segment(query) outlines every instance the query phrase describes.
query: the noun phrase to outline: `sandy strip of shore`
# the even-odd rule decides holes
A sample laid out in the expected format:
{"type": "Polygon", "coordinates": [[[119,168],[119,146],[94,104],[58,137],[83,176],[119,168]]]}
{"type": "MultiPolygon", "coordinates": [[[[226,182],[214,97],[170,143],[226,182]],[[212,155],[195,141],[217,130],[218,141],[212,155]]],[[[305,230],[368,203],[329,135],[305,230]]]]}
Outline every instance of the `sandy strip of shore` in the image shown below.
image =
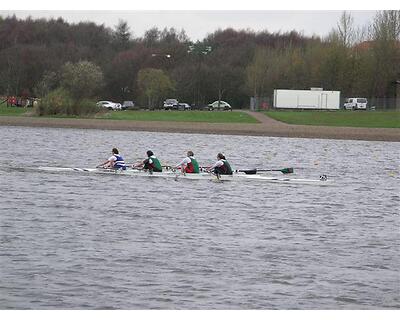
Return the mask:
{"type": "Polygon", "coordinates": [[[235,135],[263,136],[280,137],[307,138],[330,139],[360,140],[371,141],[385,141],[400,142],[400,129],[396,128],[360,128],[317,126],[291,125],[285,124],[269,118],[259,113],[254,113],[248,112],[257,118],[261,122],[254,124],[220,123],[173,122],[155,121],[106,120],[104,119],[81,119],[59,118],[30,117],[20,116],[16,117],[8,116],[0,116],[0,126],[7,126],[48,127],[90,129],[113,130],[136,131],[151,131],[181,133],[189,133],[212,134],[235,135]]]}

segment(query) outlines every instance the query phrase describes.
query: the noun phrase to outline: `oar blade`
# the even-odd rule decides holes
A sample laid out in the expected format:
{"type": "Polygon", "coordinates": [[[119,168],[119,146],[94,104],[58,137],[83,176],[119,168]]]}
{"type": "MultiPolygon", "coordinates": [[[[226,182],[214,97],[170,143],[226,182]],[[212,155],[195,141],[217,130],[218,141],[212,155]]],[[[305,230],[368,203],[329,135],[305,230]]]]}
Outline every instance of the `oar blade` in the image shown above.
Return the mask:
{"type": "Polygon", "coordinates": [[[289,174],[294,172],[293,168],[284,168],[282,169],[257,169],[239,170],[235,171],[238,172],[242,172],[246,174],[257,174],[257,172],[265,172],[278,171],[284,174],[289,174]]]}
{"type": "Polygon", "coordinates": [[[242,172],[246,174],[255,174],[257,173],[257,169],[252,169],[248,170],[238,170],[238,172],[242,172]]]}

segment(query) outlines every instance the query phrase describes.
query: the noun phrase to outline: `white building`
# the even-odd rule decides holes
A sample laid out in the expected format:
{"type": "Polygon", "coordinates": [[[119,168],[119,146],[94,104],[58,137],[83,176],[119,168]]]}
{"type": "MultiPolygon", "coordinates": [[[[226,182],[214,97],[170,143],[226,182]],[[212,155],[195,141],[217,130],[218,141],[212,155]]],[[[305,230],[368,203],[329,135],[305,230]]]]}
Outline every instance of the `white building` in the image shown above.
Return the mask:
{"type": "Polygon", "coordinates": [[[336,110],[340,109],[340,91],[325,91],[321,88],[312,88],[309,90],[298,90],[276,89],[274,91],[274,108],[279,109],[311,109],[332,110],[336,110]]]}

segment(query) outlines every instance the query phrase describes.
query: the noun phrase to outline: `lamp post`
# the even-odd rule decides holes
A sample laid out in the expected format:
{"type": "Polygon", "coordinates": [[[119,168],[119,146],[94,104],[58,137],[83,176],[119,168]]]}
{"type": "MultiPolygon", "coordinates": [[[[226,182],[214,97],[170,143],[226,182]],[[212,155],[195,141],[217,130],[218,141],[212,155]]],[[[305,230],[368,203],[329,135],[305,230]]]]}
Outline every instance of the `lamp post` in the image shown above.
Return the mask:
{"type": "Polygon", "coordinates": [[[151,56],[154,57],[158,57],[158,56],[162,57],[166,57],[167,59],[171,58],[171,55],[169,54],[152,53],[151,56]]]}
{"type": "Polygon", "coordinates": [[[167,69],[171,66],[170,62],[172,57],[172,55],[168,53],[151,53],[152,62],[151,65],[157,67],[155,68],[167,69]]]}
{"type": "MultiPolygon", "coordinates": [[[[164,71],[165,71],[165,75],[168,80],[169,83],[170,79],[167,73],[168,69],[171,69],[172,65],[170,62],[172,57],[172,55],[168,53],[160,53],[154,52],[152,53],[151,54],[151,61],[152,59],[151,65],[159,71],[162,73],[160,74],[156,73],[157,77],[157,83],[159,79],[158,77],[164,75],[164,71]]],[[[161,88],[158,88],[158,92],[156,96],[156,102],[158,105],[161,96],[165,94],[160,92],[166,90],[166,89],[161,90],[161,88]]],[[[167,90],[170,91],[170,88],[167,90]]],[[[158,82],[157,87],[159,84],[158,82]]]]}
{"type": "Polygon", "coordinates": [[[202,58],[207,55],[211,53],[212,49],[212,47],[202,43],[198,41],[198,42],[190,44],[188,47],[187,53],[190,54],[197,56],[198,61],[197,68],[196,82],[195,89],[193,93],[193,100],[196,105],[200,105],[199,104],[201,100],[200,95],[200,90],[201,80],[200,73],[202,61],[202,58]]]}
{"type": "Polygon", "coordinates": [[[206,46],[200,43],[196,43],[196,44],[189,45],[187,53],[194,53],[207,55],[208,54],[212,51],[212,47],[210,46],[206,46]]]}

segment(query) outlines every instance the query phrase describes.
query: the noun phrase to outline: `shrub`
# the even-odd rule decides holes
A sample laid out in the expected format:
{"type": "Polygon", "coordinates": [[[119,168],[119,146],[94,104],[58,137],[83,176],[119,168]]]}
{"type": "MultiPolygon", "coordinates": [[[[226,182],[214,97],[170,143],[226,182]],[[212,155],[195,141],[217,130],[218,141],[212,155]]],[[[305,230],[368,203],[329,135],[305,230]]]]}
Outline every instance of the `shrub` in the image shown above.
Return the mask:
{"type": "Polygon", "coordinates": [[[43,98],[41,100],[38,104],[36,109],[36,113],[40,116],[45,115],[53,115],[62,114],[67,115],[71,113],[72,109],[73,102],[71,97],[69,93],[65,89],[59,88],[52,91],[43,98]]]}
{"type": "Polygon", "coordinates": [[[76,100],[72,98],[70,93],[65,89],[59,88],[54,90],[44,97],[40,102],[36,108],[36,112],[39,116],[46,115],[65,115],[69,116],[74,115],[84,115],[96,113],[98,111],[98,107],[96,106],[95,102],[87,99],[80,100],[76,100]]]}
{"type": "Polygon", "coordinates": [[[94,114],[100,111],[100,108],[97,106],[95,101],[88,99],[83,99],[77,104],[79,107],[79,114],[82,115],[87,115],[94,114]]]}

